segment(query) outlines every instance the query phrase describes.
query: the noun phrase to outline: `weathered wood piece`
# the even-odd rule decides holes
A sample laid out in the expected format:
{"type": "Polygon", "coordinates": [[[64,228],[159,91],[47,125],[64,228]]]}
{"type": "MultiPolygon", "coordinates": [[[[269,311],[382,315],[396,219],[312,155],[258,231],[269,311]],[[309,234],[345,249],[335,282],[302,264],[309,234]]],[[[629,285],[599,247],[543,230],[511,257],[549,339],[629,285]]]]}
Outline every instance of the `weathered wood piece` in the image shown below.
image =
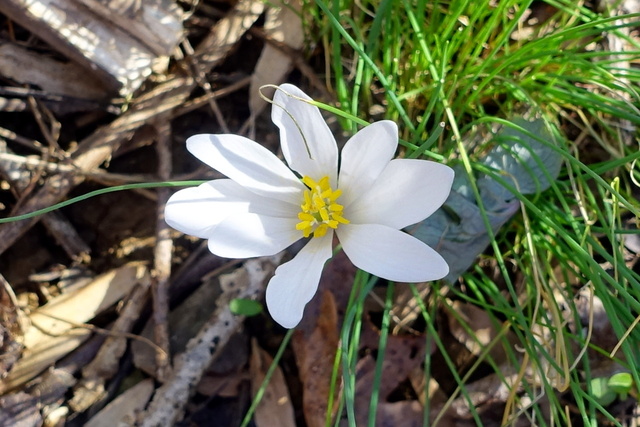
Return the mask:
{"type": "Polygon", "coordinates": [[[142,2],[122,0],[99,1],[85,0],[1,0],[0,11],[44,40],[57,50],[88,69],[103,81],[106,87],[124,96],[133,92],[152,72],[158,64],[163,71],[172,52],[182,38],[182,11],[172,0],[151,0],[142,2]]]}
{"type": "Polygon", "coordinates": [[[16,44],[6,43],[0,46],[0,74],[22,84],[36,85],[47,93],[90,100],[99,100],[108,96],[108,92],[102,81],[74,62],[62,62],[47,56],[35,53],[16,44]]]}
{"type": "MultiPolygon", "coordinates": [[[[269,104],[259,95],[261,94],[271,100],[276,89],[270,87],[259,90],[264,85],[277,85],[283,82],[285,77],[293,67],[293,60],[290,56],[268,42],[264,47],[251,77],[249,104],[253,121],[269,104]]],[[[302,4],[301,0],[274,1],[274,6],[267,10],[264,28],[264,33],[269,37],[288,46],[295,51],[303,47],[304,37],[304,31],[301,16],[302,4]]]]}

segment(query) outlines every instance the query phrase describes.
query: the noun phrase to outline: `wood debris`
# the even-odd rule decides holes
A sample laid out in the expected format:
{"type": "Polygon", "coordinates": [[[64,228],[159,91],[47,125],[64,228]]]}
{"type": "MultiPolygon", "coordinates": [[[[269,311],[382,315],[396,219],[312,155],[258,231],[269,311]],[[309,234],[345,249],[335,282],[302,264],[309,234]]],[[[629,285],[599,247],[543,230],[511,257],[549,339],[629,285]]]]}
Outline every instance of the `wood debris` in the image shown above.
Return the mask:
{"type": "MultiPolygon", "coordinates": [[[[271,44],[267,43],[262,51],[251,78],[249,106],[252,120],[266,108],[268,104],[261,96],[265,96],[268,100],[272,98],[275,89],[267,87],[261,90],[262,85],[279,85],[294,66],[292,58],[271,44]]],[[[265,35],[276,41],[284,44],[294,50],[300,49],[304,40],[304,36],[300,14],[303,3],[299,0],[293,0],[289,2],[278,2],[267,10],[264,28],[265,35]]]]}
{"type": "MultiPolygon", "coordinates": [[[[176,4],[169,0],[158,0],[139,2],[112,0],[106,2],[69,0],[6,0],[0,9],[5,14],[50,44],[57,50],[92,72],[98,77],[108,91],[119,92],[121,96],[127,96],[137,89],[154,70],[163,71],[168,63],[168,58],[183,36],[182,25],[183,14],[176,4]]],[[[62,80],[68,80],[69,76],[60,75],[62,80]]],[[[38,65],[40,71],[46,70],[38,65]]]]}
{"type": "Polygon", "coordinates": [[[129,265],[102,275],[75,292],[61,295],[28,315],[29,326],[25,331],[22,343],[26,349],[7,377],[0,382],[0,392],[6,391],[21,385],[65,355],[76,348],[92,335],[92,327],[82,327],[87,322],[122,299],[138,284],[148,280],[146,268],[141,265],[129,265]]]}
{"type": "MultiPolygon", "coordinates": [[[[80,142],[70,158],[78,172],[53,176],[46,180],[43,186],[29,197],[15,214],[17,215],[34,211],[57,203],[70,191],[84,180],[83,174],[94,170],[111,157],[113,153],[122,143],[130,138],[141,127],[152,121],[166,120],[173,110],[185,101],[197,84],[194,78],[176,74],[168,76],[164,82],[137,98],[127,111],[107,126],[101,127],[94,133],[80,142]]],[[[233,11],[219,21],[208,36],[203,40],[194,54],[193,60],[204,70],[209,70],[220,63],[242,36],[258,18],[263,10],[263,3],[245,0],[239,3],[233,11]]],[[[0,255],[8,248],[25,232],[40,219],[39,218],[6,224],[0,227],[0,255]]]]}
{"type": "Polygon", "coordinates": [[[153,380],[147,379],[128,389],[112,401],[86,423],[85,427],[111,427],[115,425],[134,425],[138,413],[142,411],[152,395],[154,388],[153,380]]]}
{"type": "Polygon", "coordinates": [[[151,403],[145,413],[141,415],[141,426],[146,427],[161,425],[173,425],[183,415],[185,405],[196,387],[205,370],[218,355],[232,334],[241,325],[243,317],[232,314],[229,308],[229,302],[234,298],[258,299],[263,295],[266,279],[271,277],[280,259],[280,255],[270,258],[254,259],[247,261],[239,276],[241,280],[229,282],[227,292],[218,299],[216,309],[211,317],[196,336],[189,343],[185,351],[176,358],[174,369],[170,377],[155,393],[151,403]]]}

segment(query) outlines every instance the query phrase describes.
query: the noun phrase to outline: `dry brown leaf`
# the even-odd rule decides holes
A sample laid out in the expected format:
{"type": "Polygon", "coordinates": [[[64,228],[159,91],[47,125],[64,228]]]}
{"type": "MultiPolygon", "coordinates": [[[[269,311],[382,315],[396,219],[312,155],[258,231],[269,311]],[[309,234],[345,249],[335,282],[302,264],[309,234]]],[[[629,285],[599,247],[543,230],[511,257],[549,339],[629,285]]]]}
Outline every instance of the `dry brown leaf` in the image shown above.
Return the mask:
{"type": "MultiPolygon", "coordinates": [[[[464,303],[457,301],[451,302],[451,310],[455,312],[457,316],[449,315],[448,321],[451,334],[473,354],[478,356],[485,351],[487,346],[491,344],[495,344],[489,351],[488,355],[493,358],[494,362],[500,364],[506,360],[506,354],[500,342],[494,343],[494,341],[499,335],[501,331],[496,328],[502,326],[491,321],[489,314],[484,310],[473,305],[464,303]],[[458,322],[457,315],[463,320],[464,325],[458,322]],[[472,335],[468,332],[472,330],[472,335]]],[[[516,340],[511,334],[507,333],[507,338],[513,338],[514,345],[516,340]]]]}
{"type": "MultiPolygon", "coordinates": [[[[403,375],[398,377],[393,365],[385,360],[383,367],[383,379],[379,387],[380,393],[376,408],[376,426],[418,426],[422,425],[422,406],[418,400],[405,400],[392,403],[386,401],[386,396],[389,391],[387,385],[396,384],[403,380],[403,375]],[[390,368],[388,372],[385,368],[390,368]]],[[[370,401],[373,388],[373,381],[375,374],[376,361],[369,354],[358,361],[356,369],[357,378],[356,383],[355,413],[356,419],[356,425],[368,425],[370,408],[370,401]]]]}
{"type": "MultiPolygon", "coordinates": [[[[285,77],[292,67],[292,59],[280,50],[270,44],[266,43],[257,63],[251,78],[250,88],[249,92],[250,96],[249,105],[252,117],[259,115],[268,104],[260,97],[259,88],[264,85],[271,84],[277,85],[283,82],[285,77]]],[[[301,0],[291,0],[274,2],[275,6],[268,9],[264,26],[265,33],[273,39],[283,43],[296,50],[302,47],[304,39],[304,35],[300,13],[302,6],[301,0]]],[[[272,98],[274,90],[266,87],[262,92],[267,98],[272,98]]]]}
{"type": "MultiPolygon", "coordinates": [[[[426,342],[425,336],[419,335],[392,335],[390,334],[387,339],[387,346],[385,352],[385,359],[383,365],[383,375],[380,387],[380,397],[385,398],[418,367],[419,367],[424,359],[426,342]]],[[[379,329],[368,318],[365,323],[366,327],[364,328],[361,342],[362,346],[374,350],[378,350],[378,345],[380,333],[379,329]]],[[[364,371],[359,373],[358,381],[364,381],[363,385],[363,389],[370,389],[370,379],[364,371]]],[[[432,344],[430,351],[433,352],[436,345],[432,344]]]]}
{"type": "Polygon", "coordinates": [[[146,379],[128,389],[112,401],[86,423],[85,427],[111,427],[117,425],[133,425],[135,421],[135,414],[143,409],[149,400],[154,390],[153,379],[146,379]]]}
{"type": "MultiPolygon", "coordinates": [[[[405,425],[410,426],[419,420],[418,426],[422,424],[422,414],[421,405],[418,401],[408,400],[392,404],[387,401],[387,396],[409,377],[410,373],[420,366],[425,357],[425,338],[421,336],[396,336],[390,335],[388,340],[383,362],[376,416],[377,425],[394,425],[399,407],[403,407],[406,413],[405,425]]],[[[357,362],[356,371],[356,398],[355,402],[357,425],[367,425],[369,417],[369,408],[374,382],[376,361],[371,355],[367,355],[357,362]]],[[[374,328],[371,322],[367,322],[370,330],[374,328]]]]}
{"type": "MultiPolygon", "coordinates": [[[[266,388],[254,415],[254,421],[257,427],[270,427],[274,426],[283,427],[296,427],[293,407],[289,393],[283,373],[280,367],[276,367],[266,388]]],[[[258,345],[257,341],[253,338],[252,343],[252,354],[250,362],[251,383],[252,387],[252,395],[256,395],[264,380],[267,371],[273,362],[273,358],[258,345]]]]}
{"type": "Polygon", "coordinates": [[[0,383],[0,392],[16,387],[33,377],[78,346],[92,334],[91,330],[77,327],[93,318],[98,314],[122,299],[142,280],[148,280],[147,268],[140,264],[129,264],[101,275],[82,288],[70,293],[60,295],[29,315],[30,326],[25,332],[23,345],[25,350],[7,378],[0,383]]]}
{"type": "MultiPolygon", "coordinates": [[[[197,386],[197,392],[205,396],[236,397],[243,394],[244,386],[249,378],[249,374],[246,368],[249,362],[250,355],[249,340],[246,334],[241,330],[231,336],[228,343],[221,352],[214,362],[207,369],[202,378],[197,386]]],[[[205,282],[204,287],[212,287],[210,283],[205,282]]]]}
{"type": "MultiPolygon", "coordinates": [[[[518,372],[508,365],[501,365],[501,375],[491,374],[477,381],[465,385],[466,396],[460,396],[455,399],[450,406],[445,409],[444,402],[432,402],[430,418],[432,424],[437,417],[441,417],[437,425],[450,425],[473,426],[477,425],[473,418],[469,404],[469,398],[474,411],[479,415],[483,426],[501,426],[507,401],[513,387],[520,390],[519,381],[521,381],[518,372]],[[446,413],[439,414],[443,409],[446,413]]],[[[515,406],[511,410],[520,415],[506,425],[517,427],[531,426],[531,420],[526,416],[527,410],[531,408],[532,400],[527,396],[521,396],[516,399],[515,406]]],[[[549,423],[549,402],[547,396],[541,396],[535,403],[549,423]]]]}
{"type": "Polygon", "coordinates": [[[376,427],[393,427],[397,426],[408,427],[420,427],[424,425],[423,421],[423,408],[419,401],[415,400],[405,400],[396,402],[384,402],[379,404],[376,416],[376,427]]]}
{"type": "Polygon", "coordinates": [[[307,337],[302,332],[296,332],[293,338],[293,347],[296,357],[300,379],[303,385],[303,409],[306,422],[309,427],[321,427],[325,425],[325,420],[331,380],[335,356],[339,343],[336,306],[332,293],[325,291],[322,295],[322,301],[316,327],[307,337]]]}
{"type": "Polygon", "coordinates": [[[205,374],[197,386],[196,390],[198,394],[210,397],[216,396],[230,398],[238,397],[241,385],[248,379],[246,372],[244,373],[230,373],[226,375],[219,375],[205,374]]]}

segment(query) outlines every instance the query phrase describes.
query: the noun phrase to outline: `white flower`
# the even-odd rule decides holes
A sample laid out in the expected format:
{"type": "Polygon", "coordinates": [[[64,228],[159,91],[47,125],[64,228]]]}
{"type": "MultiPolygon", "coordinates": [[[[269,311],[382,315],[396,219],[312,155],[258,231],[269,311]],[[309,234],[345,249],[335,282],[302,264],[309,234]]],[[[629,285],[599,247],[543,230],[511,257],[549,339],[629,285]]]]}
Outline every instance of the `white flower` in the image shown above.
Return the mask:
{"type": "Polygon", "coordinates": [[[195,135],[187,140],[187,148],[197,158],[228,177],[178,191],[168,201],[165,212],[167,224],[183,232],[206,239],[212,254],[231,259],[275,255],[303,237],[311,238],[292,260],[278,267],[266,290],[266,304],[276,322],[287,328],[294,328],[302,318],[304,308],[316,292],[324,264],[332,255],[332,239],[335,231],[346,254],[355,266],[381,278],[401,282],[419,282],[440,279],[448,274],[449,269],[444,259],[430,247],[400,229],[425,219],[441,206],[449,194],[454,174],[451,168],[434,162],[412,159],[392,159],[398,144],[397,125],[390,121],[380,121],[363,128],[348,141],[342,150],[339,169],[338,151],[335,139],[317,108],[304,101],[311,99],[294,85],[284,84],[275,92],[272,120],[280,129],[281,145],[288,167],[270,151],[252,140],[236,135],[195,135]]]}

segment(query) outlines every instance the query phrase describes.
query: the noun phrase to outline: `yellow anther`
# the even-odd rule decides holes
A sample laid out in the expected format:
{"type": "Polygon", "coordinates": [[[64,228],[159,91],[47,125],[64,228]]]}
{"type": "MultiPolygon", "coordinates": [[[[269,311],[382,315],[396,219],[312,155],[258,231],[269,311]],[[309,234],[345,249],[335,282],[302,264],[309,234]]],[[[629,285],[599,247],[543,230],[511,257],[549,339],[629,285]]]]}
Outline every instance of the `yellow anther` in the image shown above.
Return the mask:
{"type": "Polygon", "coordinates": [[[342,216],[344,207],[336,202],[342,193],[339,189],[333,190],[331,187],[329,177],[326,176],[317,181],[308,176],[303,176],[302,181],[308,188],[303,194],[301,210],[298,214],[298,218],[301,222],[296,225],[296,229],[301,231],[305,238],[313,234],[313,237],[320,237],[325,236],[329,229],[336,229],[341,224],[347,224],[350,222],[342,216]]]}
{"type": "Polygon", "coordinates": [[[301,206],[302,210],[305,211],[310,209],[312,205],[311,194],[312,193],[308,190],[305,190],[304,195],[304,202],[301,206]]]}
{"type": "Polygon", "coordinates": [[[314,237],[322,237],[325,235],[326,235],[328,229],[328,225],[323,223],[321,224],[319,224],[313,233],[314,235],[314,237]]]}
{"type": "Polygon", "coordinates": [[[332,218],[336,220],[340,223],[344,224],[348,224],[350,221],[346,219],[340,215],[336,214],[334,214],[333,213],[332,218]]]}
{"type": "Polygon", "coordinates": [[[313,179],[307,176],[304,176],[302,179],[303,183],[313,191],[318,185],[313,179]]]}
{"type": "Polygon", "coordinates": [[[301,220],[306,221],[310,223],[314,221],[315,220],[314,216],[308,213],[304,212],[300,212],[299,214],[298,212],[298,218],[301,220]]]}
{"type": "Polygon", "coordinates": [[[311,222],[307,221],[303,221],[297,224],[296,225],[296,229],[299,230],[303,230],[307,228],[311,228],[311,222]]]}
{"type": "Polygon", "coordinates": [[[334,191],[333,191],[329,199],[331,202],[335,202],[336,199],[339,198],[342,193],[342,190],[338,189],[334,191]]]}
{"type": "Polygon", "coordinates": [[[330,189],[329,178],[330,177],[326,176],[322,178],[318,183],[322,190],[330,189]]]}
{"type": "Polygon", "coordinates": [[[314,194],[313,199],[313,204],[316,209],[319,209],[325,207],[326,204],[324,198],[321,197],[323,196],[316,194],[314,194]]]}

